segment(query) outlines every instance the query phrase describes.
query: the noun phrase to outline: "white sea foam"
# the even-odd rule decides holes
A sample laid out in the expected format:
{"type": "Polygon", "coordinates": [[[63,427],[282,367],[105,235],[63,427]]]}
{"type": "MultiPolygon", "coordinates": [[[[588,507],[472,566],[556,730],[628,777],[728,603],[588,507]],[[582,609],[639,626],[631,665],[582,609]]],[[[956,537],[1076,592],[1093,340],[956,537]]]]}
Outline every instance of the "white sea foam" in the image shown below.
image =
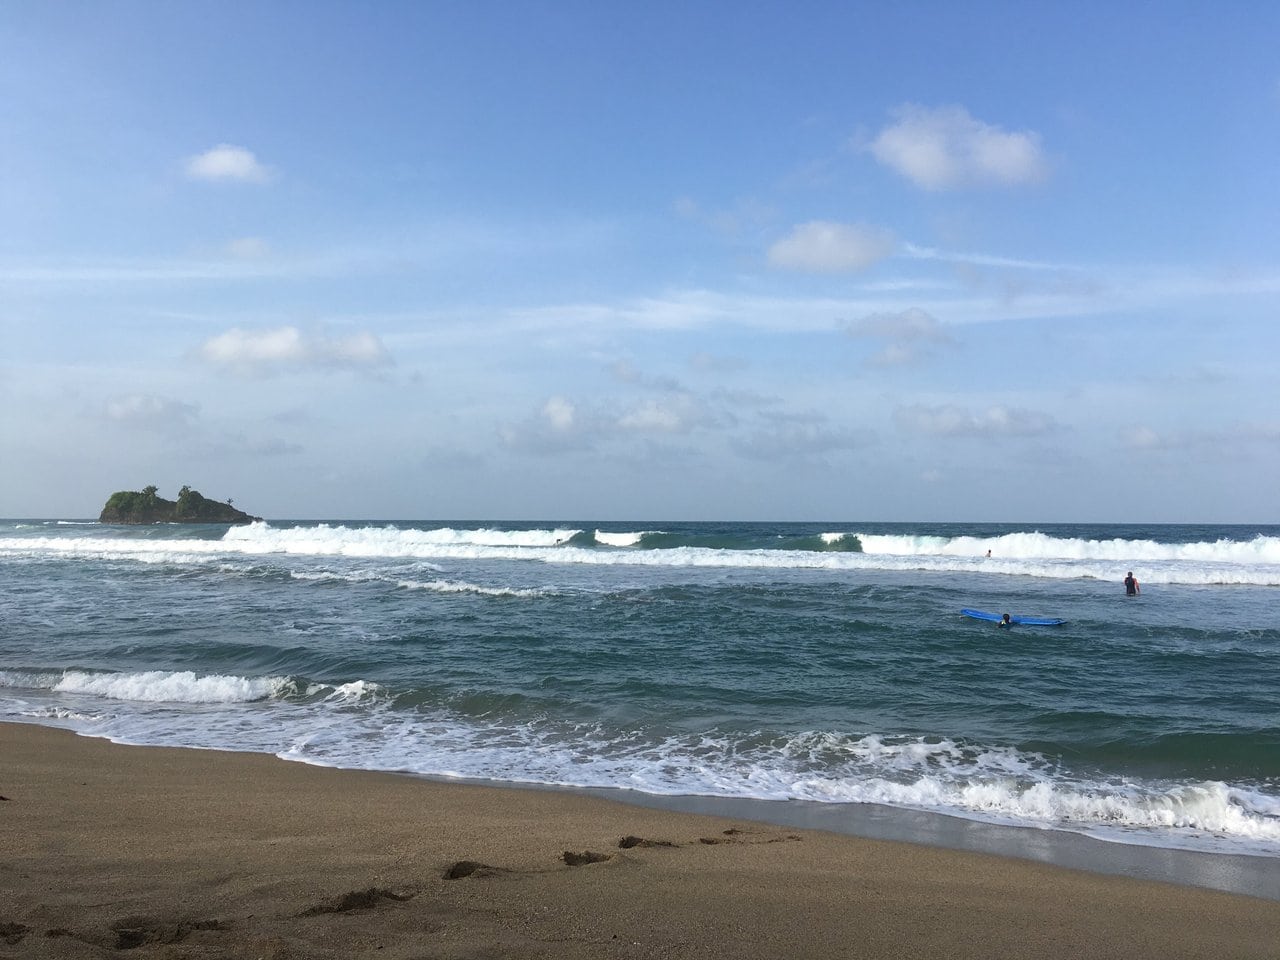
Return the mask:
{"type": "Polygon", "coordinates": [[[230,704],[264,700],[280,696],[294,686],[289,678],[279,677],[252,678],[220,675],[199,676],[192,672],[147,671],[138,673],[91,673],[74,670],[65,671],[51,689],[58,693],[85,694],[115,700],[142,702],[212,703],[230,704]]]}
{"type": "Polygon", "coordinates": [[[496,597],[513,597],[526,598],[553,595],[554,591],[538,588],[522,588],[488,587],[471,583],[445,580],[420,581],[398,580],[397,585],[406,589],[445,593],[472,594],[496,597]]]}
{"type": "Polygon", "coordinates": [[[342,582],[347,583],[362,583],[377,582],[386,583],[402,589],[426,591],[447,594],[473,594],[482,596],[527,598],[554,595],[554,591],[543,588],[490,587],[463,581],[454,581],[442,579],[416,580],[365,571],[342,573],[331,571],[290,571],[290,577],[297,580],[324,583],[342,582]]]}
{"type": "Polygon", "coordinates": [[[534,726],[499,731],[439,717],[430,724],[430,736],[424,736],[416,723],[380,725],[383,735],[374,742],[362,740],[358,757],[342,737],[300,735],[280,755],[312,763],[406,770],[424,774],[545,784],[632,789],[659,795],[692,795],[831,803],[874,803],[965,816],[1014,825],[1039,825],[1158,845],[1221,849],[1224,839],[1242,851],[1280,853],[1280,822],[1267,812],[1270,801],[1260,793],[1212,782],[1173,784],[1073,780],[1056,775],[1043,759],[1003,748],[984,750],[916,739],[890,745],[877,736],[852,741],[826,734],[805,734],[786,744],[755,748],[713,737],[641,745],[581,739],[562,739],[534,726]],[[834,767],[810,762],[815,751],[843,753],[848,762],[834,767]]]}
{"type": "Polygon", "coordinates": [[[54,671],[30,671],[0,670],[0,688],[39,689],[49,689],[62,678],[63,673],[54,671]]]}
{"type": "MultiPolygon", "coordinates": [[[[989,538],[828,533],[821,536],[828,544],[853,535],[863,544],[861,553],[773,549],[721,549],[687,546],[662,549],[604,549],[574,546],[569,542],[579,531],[568,527],[520,531],[441,528],[428,530],[387,526],[354,527],[321,525],[279,528],[260,522],[229,529],[222,539],[131,539],[120,537],[0,537],[0,555],[47,555],[194,565],[231,555],[250,556],[280,555],[385,560],[519,560],[554,564],[732,568],[975,572],[1060,579],[1117,579],[1129,568],[1141,568],[1143,583],[1280,585],[1280,538],[1260,535],[1245,541],[1222,540],[1188,543],[1159,543],[1148,540],[1091,540],[1053,537],[1033,531],[989,538]]],[[[639,546],[644,533],[597,533],[597,541],[610,547],[639,546]]]]}
{"type": "Polygon", "coordinates": [[[100,719],[99,715],[85,713],[60,707],[45,707],[19,710],[18,715],[34,719],[68,721],[83,723],[93,723],[100,719]]]}
{"type": "Polygon", "coordinates": [[[611,532],[596,530],[593,535],[597,543],[607,546],[622,548],[636,546],[646,534],[642,532],[611,532]]]}
{"type": "Polygon", "coordinates": [[[308,686],[306,693],[309,697],[322,696],[331,703],[344,704],[372,703],[389,699],[391,694],[385,687],[371,681],[359,680],[333,686],[325,684],[312,684],[308,686]]]}
{"type": "Polygon", "coordinates": [[[574,529],[501,530],[492,528],[470,529],[440,528],[426,530],[414,528],[329,526],[274,528],[262,522],[230,528],[222,541],[224,547],[240,548],[245,552],[264,552],[321,555],[396,557],[431,556],[433,551],[463,548],[534,548],[555,546],[582,532],[574,529]]]}
{"type": "Polygon", "coordinates": [[[43,684],[49,695],[100,698],[113,704],[111,715],[31,696],[8,715],[28,716],[124,742],[258,750],[309,763],[521,783],[635,790],[652,794],[819,802],[830,804],[884,804],[1016,825],[1054,827],[1132,843],[1280,855],[1280,798],[1254,786],[1213,782],[1113,780],[1069,772],[1038,754],[941,738],[859,736],[814,731],[781,738],[698,734],[650,740],[640,733],[611,734],[595,726],[532,721],[504,722],[460,716],[441,709],[397,709],[392,691],[370,681],[312,685],[299,695],[293,680],[279,677],[198,676],[188,672],[109,674],[70,671],[60,674],[0,674],[0,685],[43,684]],[[221,706],[192,725],[187,710],[221,706]],[[262,701],[253,711],[234,705],[262,701]]]}
{"type": "Polygon", "coordinates": [[[1036,532],[1008,534],[991,538],[857,534],[867,555],[935,557],[984,557],[989,549],[993,558],[1015,560],[1189,561],[1204,563],[1257,564],[1280,564],[1280,538],[1259,535],[1247,541],[1218,540],[1213,542],[1167,543],[1145,540],[1057,538],[1036,532]]]}
{"type": "MultiPolygon", "coordinates": [[[[59,671],[0,671],[0,688],[42,691],[142,704],[217,704],[228,705],[290,699],[298,695],[334,703],[373,703],[391,699],[391,692],[374,681],[359,680],[338,684],[310,683],[303,692],[294,678],[277,676],[251,677],[228,675],[200,675],[189,671],[96,672],[73,670],[59,671]]],[[[82,715],[56,705],[38,707],[38,715],[73,719],[82,715]]]]}

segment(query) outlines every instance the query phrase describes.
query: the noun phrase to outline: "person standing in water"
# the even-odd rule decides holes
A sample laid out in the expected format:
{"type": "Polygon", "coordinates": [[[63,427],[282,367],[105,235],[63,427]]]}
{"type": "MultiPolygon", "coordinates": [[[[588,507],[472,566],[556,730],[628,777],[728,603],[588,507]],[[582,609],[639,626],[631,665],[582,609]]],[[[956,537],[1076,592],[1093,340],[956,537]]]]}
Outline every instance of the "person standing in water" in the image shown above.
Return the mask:
{"type": "Polygon", "coordinates": [[[1129,571],[1124,579],[1124,584],[1126,595],[1133,596],[1140,594],[1140,589],[1139,584],[1134,576],[1132,571],[1129,571]]]}

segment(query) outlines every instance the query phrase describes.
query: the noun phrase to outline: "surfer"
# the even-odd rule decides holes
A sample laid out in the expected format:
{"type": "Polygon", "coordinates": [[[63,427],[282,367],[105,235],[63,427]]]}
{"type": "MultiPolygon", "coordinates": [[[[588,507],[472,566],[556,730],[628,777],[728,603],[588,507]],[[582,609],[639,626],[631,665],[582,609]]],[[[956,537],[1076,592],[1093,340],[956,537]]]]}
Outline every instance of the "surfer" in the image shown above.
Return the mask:
{"type": "Polygon", "coordinates": [[[1011,615],[1008,613],[1003,613],[1001,620],[996,624],[1000,628],[1010,628],[1014,625],[1011,620],[1011,615]]]}
{"type": "Polygon", "coordinates": [[[1123,581],[1125,589],[1126,595],[1133,596],[1140,594],[1140,589],[1139,584],[1132,571],[1129,571],[1123,581]]]}

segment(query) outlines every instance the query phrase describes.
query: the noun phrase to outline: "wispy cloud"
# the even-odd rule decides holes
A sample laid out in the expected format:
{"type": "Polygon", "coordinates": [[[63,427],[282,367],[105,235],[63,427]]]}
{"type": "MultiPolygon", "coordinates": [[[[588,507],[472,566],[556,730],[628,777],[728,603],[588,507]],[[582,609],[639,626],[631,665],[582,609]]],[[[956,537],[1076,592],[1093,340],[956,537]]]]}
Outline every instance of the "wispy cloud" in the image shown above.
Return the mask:
{"type": "Polygon", "coordinates": [[[732,355],[724,355],[703,351],[698,351],[689,358],[689,365],[692,369],[701,373],[734,373],[745,369],[748,365],[748,361],[743,357],[732,355]]]}
{"type": "Polygon", "coordinates": [[[867,338],[884,341],[884,347],[870,362],[879,365],[895,365],[913,362],[926,354],[929,346],[955,342],[938,319],[920,308],[913,307],[899,312],[873,313],[845,325],[846,333],[855,338],[867,338]]]}
{"type": "Polygon", "coordinates": [[[697,223],[728,236],[737,236],[749,229],[756,229],[772,221],[777,215],[774,208],[752,198],[739,200],[731,208],[708,210],[692,198],[686,196],[678,198],[671,206],[676,215],[683,219],[697,223]]]}
{"type": "Polygon", "coordinates": [[[781,461],[818,458],[836,452],[862,448],[875,440],[871,432],[835,425],[822,413],[792,413],[761,408],[769,404],[757,398],[745,400],[719,394],[699,395],[689,391],[673,391],[629,406],[605,399],[590,403],[554,395],[523,420],[502,425],[497,434],[507,448],[516,453],[545,457],[589,450],[593,456],[633,457],[655,448],[647,445],[677,437],[697,434],[720,437],[736,455],[752,460],[781,461]]]}
{"type": "Polygon", "coordinates": [[[103,412],[107,419],[127,428],[157,433],[168,436],[182,434],[190,430],[198,418],[198,409],[195,405],[170,398],[152,394],[132,393],[112,397],[107,400],[103,412]]]}
{"type": "Polygon", "coordinates": [[[503,424],[498,428],[498,436],[504,445],[514,452],[539,456],[549,456],[593,447],[602,427],[597,419],[582,412],[574,401],[561,395],[553,395],[548,398],[537,412],[520,422],[503,424]]]}
{"type": "Polygon", "coordinates": [[[573,429],[577,419],[576,410],[572,402],[562,396],[554,396],[548,399],[542,410],[543,418],[551,429],[560,433],[566,433],[573,429]]]}
{"type": "Polygon", "coordinates": [[[922,188],[934,191],[966,186],[1027,184],[1042,181],[1048,174],[1048,164],[1041,148],[1039,135],[1031,131],[1011,132],[975,119],[961,106],[931,108],[908,103],[894,111],[897,121],[884,128],[869,146],[870,151],[879,162],[922,188]]]}
{"type": "Polygon", "coordinates": [[[98,284],[161,283],[209,280],[225,281],[290,276],[310,276],[325,273],[321,263],[268,263],[259,258],[238,257],[232,260],[130,260],[64,261],[56,263],[0,263],[0,280],[13,283],[52,284],[91,283],[98,284]]]}
{"type": "Polygon", "coordinates": [[[725,419],[718,414],[711,403],[687,391],[674,390],[657,397],[650,397],[628,407],[608,401],[589,405],[558,395],[550,396],[536,412],[521,421],[502,425],[497,433],[504,444],[515,452],[538,455],[550,455],[578,450],[619,450],[619,444],[638,437],[657,437],[691,433],[695,430],[720,425],[725,419]]]}
{"type": "Polygon", "coordinates": [[[706,402],[687,392],[679,392],[661,397],[648,399],[624,413],[615,424],[622,430],[641,433],[672,434],[684,434],[701,427],[711,427],[720,420],[706,402]]]}
{"type": "Polygon", "coordinates": [[[964,253],[940,250],[922,246],[907,242],[902,242],[899,252],[904,256],[915,259],[967,264],[980,266],[1049,271],[1082,269],[1077,265],[1040,261],[976,253],[964,253]]]}
{"type": "Polygon", "coordinates": [[[882,228],[861,224],[847,224],[824,221],[812,221],[795,227],[789,234],[772,245],[768,252],[768,261],[776,267],[811,272],[838,273],[862,271],[891,254],[895,246],[894,234],[882,228]]]}
{"type": "Polygon", "coordinates": [[[784,464],[795,461],[823,457],[830,454],[863,449],[874,443],[874,436],[868,432],[833,427],[819,418],[796,419],[783,417],[771,419],[731,441],[731,448],[743,458],[784,464]]]}
{"type": "MultiPolygon", "coordinates": [[[[1013,302],[1008,297],[979,294],[953,280],[949,282],[847,285],[849,296],[834,297],[742,295],[703,289],[677,290],[653,297],[508,309],[504,314],[477,316],[475,321],[498,325],[526,334],[537,331],[564,330],[596,334],[609,330],[706,330],[741,328],[783,333],[831,331],[841,318],[900,312],[913,307],[947,318],[948,326],[1062,315],[1066,313],[1095,314],[1122,308],[1129,310],[1144,305],[1134,289],[1125,288],[1118,279],[1111,288],[1124,291],[1123,299],[1101,296],[1096,290],[1056,285],[1051,289],[1024,292],[1013,302]]],[[[1159,289],[1151,289],[1151,303],[1166,303],[1159,289]]],[[[454,320],[465,314],[454,310],[454,320]]]]}
{"type": "Polygon", "coordinates": [[[305,333],[292,325],[268,330],[246,330],[234,328],[203,343],[198,352],[200,357],[211,364],[244,375],[258,375],[293,368],[368,370],[387,365],[391,362],[390,356],[378,337],[366,331],[337,337],[316,333],[305,333]]]}
{"type": "Polygon", "coordinates": [[[1262,444],[1272,448],[1280,439],[1280,422],[1257,422],[1236,425],[1218,430],[1180,430],[1160,431],[1144,424],[1126,428],[1120,435],[1121,446],[1141,452],[1209,451],[1219,455],[1239,454],[1249,446],[1262,444]]]}
{"type": "Polygon", "coordinates": [[[235,181],[257,183],[264,183],[271,178],[271,171],[259,162],[255,155],[246,148],[224,143],[198,155],[190,157],[185,164],[185,173],[189,179],[207,181],[235,181]]]}
{"type": "Polygon", "coordinates": [[[296,455],[304,450],[301,445],[278,437],[262,438],[249,437],[241,433],[231,433],[212,440],[206,440],[207,450],[221,456],[244,456],[252,458],[271,458],[296,455]]]}
{"type": "Polygon", "coordinates": [[[230,241],[226,246],[227,253],[233,257],[240,259],[254,260],[267,256],[270,252],[270,247],[266,240],[260,237],[242,237],[230,241]]]}
{"type": "Polygon", "coordinates": [[[1027,437],[1045,435],[1060,429],[1052,417],[1035,411],[996,405],[981,411],[974,411],[955,405],[928,406],[924,405],[908,405],[895,410],[893,418],[898,427],[906,431],[941,436],[972,437],[1027,437]]]}

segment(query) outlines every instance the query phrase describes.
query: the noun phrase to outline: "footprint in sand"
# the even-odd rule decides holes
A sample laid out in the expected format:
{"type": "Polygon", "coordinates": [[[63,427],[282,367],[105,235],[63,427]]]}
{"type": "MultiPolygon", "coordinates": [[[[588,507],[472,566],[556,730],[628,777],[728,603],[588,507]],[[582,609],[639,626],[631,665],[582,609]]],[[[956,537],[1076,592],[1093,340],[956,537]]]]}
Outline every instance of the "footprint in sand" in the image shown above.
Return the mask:
{"type": "Polygon", "coordinates": [[[456,880],[471,877],[483,878],[502,875],[511,872],[503,868],[491,866],[480,862],[468,860],[459,860],[445,870],[443,878],[447,880],[456,880]]]}
{"type": "Polygon", "coordinates": [[[676,848],[680,845],[673,842],[664,840],[653,840],[631,835],[629,835],[619,840],[618,847],[621,849],[632,849],[637,847],[646,848],[676,848]]]}
{"type": "Polygon", "coordinates": [[[589,851],[577,852],[569,851],[565,851],[562,855],[562,859],[568,866],[579,866],[588,864],[604,862],[612,859],[612,854],[600,853],[589,851]]]}
{"type": "Polygon", "coordinates": [[[802,839],[799,835],[791,834],[766,834],[735,827],[724,830],[721,836],[715,837],[701,837],[698,842],[707,845],[712,845],[732,843],[745,843],[750,844],[788,842],[794,842],[802,839]]]}
{"type": "Polygon", "coordinates": [[[385,901],[403,902],[412,898],[414,893],[400,893],[384,888],[371,887],[360,891],[351,891],[345,894],[331,898],[302,911],[299,916],[308,917],[370,909],[385,901]]]}

